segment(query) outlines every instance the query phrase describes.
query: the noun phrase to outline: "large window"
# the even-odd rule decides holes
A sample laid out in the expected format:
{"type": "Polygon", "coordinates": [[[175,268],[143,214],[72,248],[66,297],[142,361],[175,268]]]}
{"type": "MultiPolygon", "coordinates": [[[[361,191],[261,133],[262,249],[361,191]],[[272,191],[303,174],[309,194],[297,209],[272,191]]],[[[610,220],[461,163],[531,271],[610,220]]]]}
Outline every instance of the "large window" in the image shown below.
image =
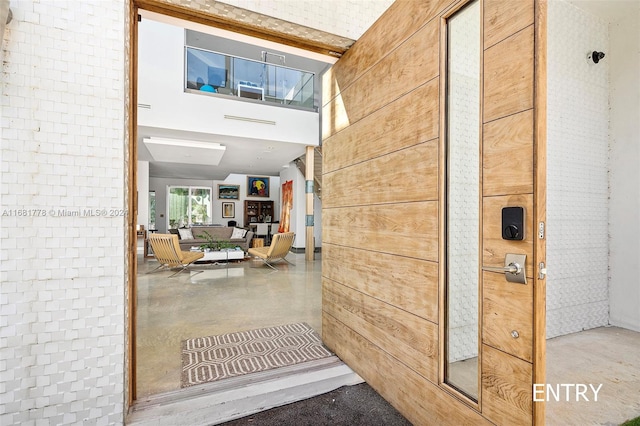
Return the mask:
{"type": "Polygon", "coordinates": [[[211,224],[212,220],[211,211],[212,213],[212,189],[205,187],[187,187],[169,186],[167,199],[168,223],[169,228],[177,228],[189,225],[194,225],[211,224]]]}
{"type": "Polygon", "coordinates": [[[149,222],[148,226],[149,226],[148,230],[153,230],[157,229],[156,226],[156,195],[155,191],[150,191],[149,194],[149,222]]]}

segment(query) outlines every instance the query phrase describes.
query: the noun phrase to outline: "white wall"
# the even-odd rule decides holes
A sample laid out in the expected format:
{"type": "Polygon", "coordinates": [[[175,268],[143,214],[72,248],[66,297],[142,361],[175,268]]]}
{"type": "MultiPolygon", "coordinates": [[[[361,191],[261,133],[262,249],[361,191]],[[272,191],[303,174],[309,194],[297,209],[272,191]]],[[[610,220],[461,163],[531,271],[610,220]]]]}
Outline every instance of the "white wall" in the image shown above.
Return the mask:
{"type": "Polygon", "coordinates": [[[148,230],[149,218],[149,161],[137,161],[137,181],[138,201],[137,224],[142,225],[148,230]]]}
{"type": "MultiPolygon", "coordinates": [[[[137,161],[137,208],[138,208],[137,215],[137,224],[139,228],[141,224],[145,229],[149,229],[148,225],[149,221],[149,161],[137,161]]],[[[144,239],[137,239],[137,250],[138,254],[144,253],[144,239]]]]}
{"type": "Polygon", "coordinates": [[[610,193],[609,227],[610,261],[609,273],[610,317],[611,324],[640,331],[640,142],[640,40],[640,19],[636,6],[636,11],[624,20],[610,24],[610,44],[605,59],[610,65],[611,110],[609,167],[610,193]]]}
{"type": "Polygon", "coordinates": [[[254,11],[313,28],[320,28],[332,34],[336,34],[356,40],[364,33],[393,2],[393,0],[378,0],[339,2],[323,2],[315,0],[296,0],[294,8],[291,1],[236,0],[226,0],[225,3],[254,11]]]}
{"type": "Polygon", "coordinates": [[[309,129],[319,129],[319,113],[288,108],[279,108],[269,104],[246,102],[229,102],[226,96],[216,97],[184,92],[184,30],[170,25],[144,19],[140,24],[139,57],[139,80],[138,103],[150,105],[150,108],[138,108],[138,122],[139,126],[146,126],[257,139],[268,141],[278,141],[317,146],[319,142],[318,133],[309,129]],[[224,115],[238,116],[264,120],[275,121],[275,125],[225,119],[224,115]]]}
{"type": "Polygon", "coordinates": [[[212,188],[212,223],[226,226],[229,220],[236,220],[238,226],[244,226],[244,203],[245,199],[264,200],[270,200],[274,202],[274,220],[279,220],[280,212],[280,177],[276,176],[270,176],[270,198],[260,197],[246,197],[247,191],[247,176],[242,174],[232,174],[224,181],[199,180],[193,179],[163,178],[150,177],[149,190],[156,190],[156,225],[158,232],[163,233],[167,232],[167,214],[166,210],[167,200],[167,186],[200,186],[212,188]],[[236,184],[240,185],[240,200],[217,199],[218,184],[236,184]],[[222,218],[222,202],[235,202],[235,218],[222,218]]]}
{"type": "Polygon", "coordinates": [[[282,183],[291,180],[293,181],[293,204],[290,215],[290,232],[295,232],[295,238],[292,248],[304,248],[306,244],[306,223],[305,219],[306,205],[305,182],[304,176],[292,161],[287,168],[283,169],[280,174],[280,179],[282,183]]]}
{"type": "MultiPolygon", "coordinates": [[[[290,222],[290,231],[295,233],[295,239],[293,244],[293,248],[298,249],[305,249],[306,245],[306,185],[305,178],[294,162],[291,162],[288,168],[283,169],[280,175],[281,184],[292,179],[293,183],[293,207],[291,211],[290,222]]],[[[321,200],[314,194],[314,228],[315,248],[322,247],[322,238],[321,213],[322,207],[321,200]]]]}
{"type": "Polygon", "coordinates": [[[0,203],[7,214],[0,217],[0,282],[0,425],[52,424],[122,424],[124,403],[125,283],[125,216],[119,212],[125,208],[125,108],[125,31],[126,1],[46,1],[12,0],[13,19],[2,36],[3,57],[0,114],[2,118],[0,203]],[[85,210],[106,210],[107,215],[89,215],[85,210]]]}
{"type": "Polygon", "coordinates": [[[562,0],[548,2],[548,118],[547,195],[547,338],[609,324],[608,275],[608,196],[609,80],[610,54],[598,64],[587,61],[587,53],[594,50],[610,52],[607,23],[562,0]]]}

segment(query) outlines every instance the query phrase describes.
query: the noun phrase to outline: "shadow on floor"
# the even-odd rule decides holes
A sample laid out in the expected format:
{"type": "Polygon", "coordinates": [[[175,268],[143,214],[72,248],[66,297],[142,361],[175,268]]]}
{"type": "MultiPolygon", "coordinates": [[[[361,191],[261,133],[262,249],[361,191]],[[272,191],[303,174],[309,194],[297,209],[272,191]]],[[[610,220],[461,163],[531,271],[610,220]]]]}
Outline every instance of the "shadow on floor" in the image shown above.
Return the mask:
{"type": "Polygon", "coordinates": [[[412,424],[408,421],[366,383],[342,387],[331,392],[284,406],[265,411],[222,424],[226,426],[254,425],[267,426],[286,426],[290,425],[321,426],[335,426],[339,425],[350,426],[364,425],[407,426],[412,424]]]}

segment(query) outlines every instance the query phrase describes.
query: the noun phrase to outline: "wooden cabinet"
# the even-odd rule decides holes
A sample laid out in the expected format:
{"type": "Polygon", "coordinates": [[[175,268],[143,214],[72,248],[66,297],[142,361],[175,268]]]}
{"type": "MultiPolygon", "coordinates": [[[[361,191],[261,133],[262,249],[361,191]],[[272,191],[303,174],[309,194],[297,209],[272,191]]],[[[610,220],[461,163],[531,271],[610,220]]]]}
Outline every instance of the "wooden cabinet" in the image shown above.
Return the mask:
{"type": "Polygon", "coordinates": [[[272,222],[274,219],[274,201],[263,201],[245,200],[244,219],[244,226],[248,226],[253,223],[257,223],[272,222]]]}

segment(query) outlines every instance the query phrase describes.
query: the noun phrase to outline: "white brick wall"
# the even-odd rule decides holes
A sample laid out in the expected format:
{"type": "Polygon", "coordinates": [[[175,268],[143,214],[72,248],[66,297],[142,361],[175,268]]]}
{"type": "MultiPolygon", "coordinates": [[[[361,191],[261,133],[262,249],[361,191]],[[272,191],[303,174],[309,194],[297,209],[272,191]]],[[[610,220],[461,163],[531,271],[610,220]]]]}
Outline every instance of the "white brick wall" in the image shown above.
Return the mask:
{"type": "Polygon", "coordinates": [[[307,0],[284,1],[264,0],[223,0],[222,2],[238,7],[258,12],[270,16],[356,40],[365,32],[395,0],[307,0]]]}
{"type": "Polygon", "coordinates": [[[595,50],[608,52],[608,27],[606,22],[563,1],[551,1],[548,5],[548,106],[547,219],[548,223],[547,252],[548,273],[547,286],[547,337],[553,337],[608,324],[608,197],[609,61],[605,59],[598,64],[587,61],[587,52],[595,50]]]}
{"type": "Polygon", "coordinates": [[[13,21],[6,27],[2,44],[3,54],[1,110],[1,137],[0,234],[2,242],[0,253],[0,424],[122,424],[124,399],[124,321],[125,291],[124,264],[124,218],[119,211],[124,207],[124,67],[125,1],[12,0],[13,21]],[[85,215],[83,209],[106,209],[111,217],[85,215]],[[78,212],[80,216],[60,216],[63,211],[78,212]]]}

